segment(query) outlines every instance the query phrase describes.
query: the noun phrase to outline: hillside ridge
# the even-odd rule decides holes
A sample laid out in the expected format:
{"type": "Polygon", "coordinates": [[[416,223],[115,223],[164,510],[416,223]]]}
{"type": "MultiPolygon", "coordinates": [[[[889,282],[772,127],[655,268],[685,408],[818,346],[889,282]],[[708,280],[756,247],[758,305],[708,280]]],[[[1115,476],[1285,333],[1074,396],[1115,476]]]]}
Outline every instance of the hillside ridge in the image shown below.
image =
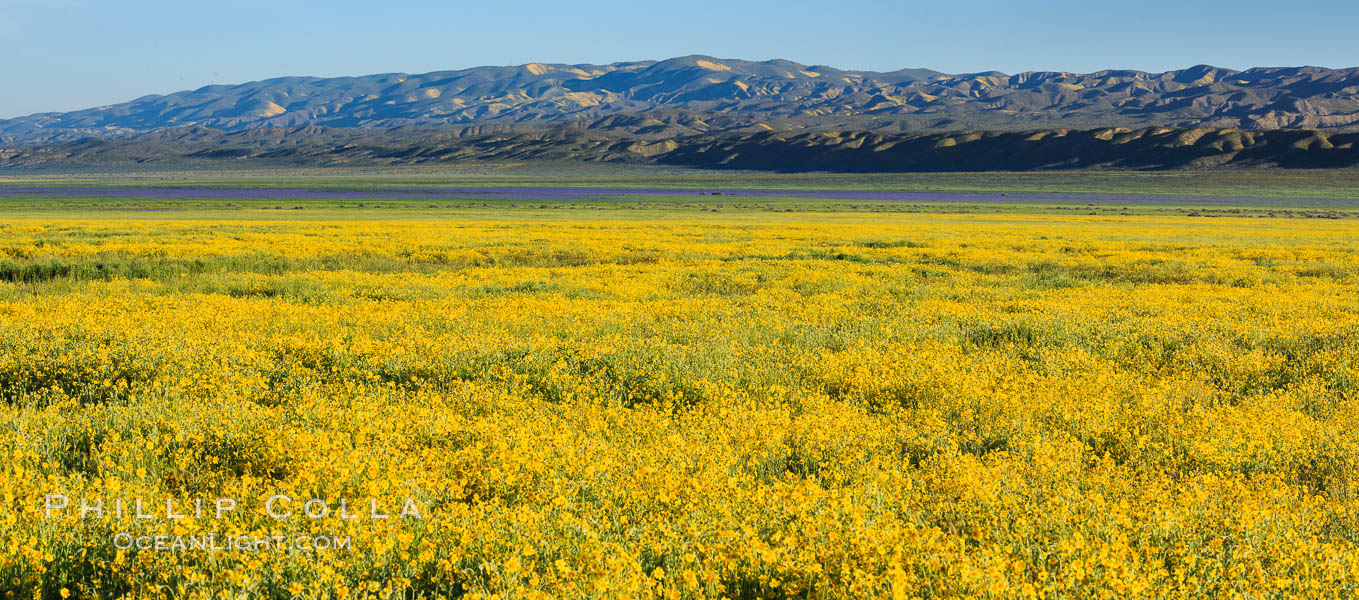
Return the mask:
{"type": "Polygon", "coordinates": [[[624,115],[609,129],[468,126],[461,128],[338,129],[314,126],[226,131],[197,127],[165,130],[125,139],[94,139],[30,147],[0,147],[0,169],[19,170],[70,167],[144,167],[231,163],[252,166],[315,166],[432,165],[484,161],[572,161],[668,165],[689,167],[783,171],[895,172],[932,171],[1012,171],[1082,169],[1188,169],[1244,167],[1338,168],[1359,166],[1359,134],[1310,130],[1261,130],[1163,127],[907,133],[860,131],[782,131],[703,133],[676,138],[644,138],[635,133],[648,119],[624,115]]]}

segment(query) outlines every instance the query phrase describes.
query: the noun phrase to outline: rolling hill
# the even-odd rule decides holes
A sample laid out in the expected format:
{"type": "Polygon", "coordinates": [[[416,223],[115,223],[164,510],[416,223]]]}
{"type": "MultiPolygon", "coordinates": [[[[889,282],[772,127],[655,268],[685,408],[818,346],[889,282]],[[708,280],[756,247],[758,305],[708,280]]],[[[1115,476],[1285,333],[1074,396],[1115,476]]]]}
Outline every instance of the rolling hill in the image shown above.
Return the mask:
{"type": "Polygon", "coordinates": [[[231,132],[197,127],[166,130],[124,139],[94,139],[38,146],[0,148],[0,169],[80,169],[243,166],[248,167],[431,165],[476,162],[578,161],[780,171],[898,172],[927,171],[1009,171],[1079,169],[1183,169],[1231,167],[1339,168],[1359,166],[1359,134],[1305,130],[1182,129],[1161,127],[968,132],[890,133],[855,131],[768,131],[753,133],[705,133],[669,139],[644,139],[625,127],[612,129],[508,127],[490,132],[483,127],[450,128],[334,129],[312,125],[287,128],[260,128],[231,132]]]}

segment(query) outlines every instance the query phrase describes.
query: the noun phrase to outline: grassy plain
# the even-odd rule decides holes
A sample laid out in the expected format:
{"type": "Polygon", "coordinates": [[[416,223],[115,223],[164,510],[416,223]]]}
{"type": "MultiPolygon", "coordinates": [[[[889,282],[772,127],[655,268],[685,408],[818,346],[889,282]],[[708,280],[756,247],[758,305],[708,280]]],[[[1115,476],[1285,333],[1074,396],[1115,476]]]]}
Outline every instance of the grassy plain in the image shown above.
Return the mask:
{"type": "Polygon", "coordinates": [[[156,170],[107,173],[0,171],[0,184],[93,185],[144,185],[167,184],[234,189],[257,187],[299,187],[313,189],[356,189],[473,185],[589,187],[593,186],[818,190],[869,190],[1053,194],[1127,194],[1222,198],[1329,200],[1359,200],[1359,169],[1244,169],[1152,171],[1093,171],[851,174],[839,173],[779,173],[682,169],[659,167],[572,163],[555,166],[532,163],[489,163],[470,166],[242,170],[156,170]]]}
{"type": "MultiPolygon", "coordinates": [[[[142,208],[21,198],[11,202],[0,226],[0,450],[0,586],[17,597],[510,598],[1248,598],[1351,597],[1359,592],[1359,247],[1359,219],[1304,219],[1269,202],[1208,200],[1074,211],[1048,204],[933,206],[785,199],[732,207],[734,200],[605,199],[576,203],[429,205],[325,200],[298,210],[149,199],[142,208]],[[232,497],[247,505],[221,519],[43,517],[43,496],[57,492],[76,498],[168,500],[232,497]],[[115,548],[115,534],[350,535],[350,551],[158,551],[115,548]],[[418,500],[424,519],[270,518],[259,506],[275,493],[299,499],[376,499],[394,516],[406,496],[418,500]],[[1188,216],[1207,202],[1225,212],[1188,216]]],[[[1350,201],[1350,190],[1329,187],[1323,197],[1350,201]]]]}

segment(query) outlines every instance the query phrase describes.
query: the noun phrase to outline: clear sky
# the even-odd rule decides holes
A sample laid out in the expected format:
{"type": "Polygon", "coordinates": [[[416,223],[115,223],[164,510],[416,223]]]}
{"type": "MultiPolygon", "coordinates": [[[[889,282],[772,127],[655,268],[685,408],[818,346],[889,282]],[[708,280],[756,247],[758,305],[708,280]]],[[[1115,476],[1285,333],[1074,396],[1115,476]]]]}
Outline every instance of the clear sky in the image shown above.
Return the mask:
{"type": "Polygon", "coordinates": [[[533,62],[594,63],[665,58],[693,54],[759,60],[776,58],[869,71],[921,66],[947,72],[1055,70],[1085,72],[1115,67],[1160,71],[1206,63],[1229,68],[1312,65],[1331,67],[1359,66],[1359,0],[1313,0],[1295,3],[1276,0],[942,0],[927,2],[911,0],[577,0],[329,0],[0,0],[0,118],[97,106],[216,83],[236,83],[287,75],[339,76],[391,72],[416,72],[533,62]]]}

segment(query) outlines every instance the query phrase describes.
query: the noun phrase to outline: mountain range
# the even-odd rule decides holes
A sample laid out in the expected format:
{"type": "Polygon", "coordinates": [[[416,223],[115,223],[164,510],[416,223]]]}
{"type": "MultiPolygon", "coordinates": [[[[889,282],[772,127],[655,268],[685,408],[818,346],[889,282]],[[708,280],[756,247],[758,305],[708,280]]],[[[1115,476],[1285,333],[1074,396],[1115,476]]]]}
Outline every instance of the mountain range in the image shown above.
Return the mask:
{"type": "Polygon", "coordinates": [[[90,138],[126,138],[169,129],[208,128],[227,132],[318,125],[337,129],[454,128],[483,135],[546,128],[622,131],[644,140],[719,133],[742,135],[771,131],[862,131],[883,134],[973,130],[1008,131],[1061,128],[1142,127],[1359,130],[1359,68],[1257,68],[1241,71],[1205,66],[1159,73],[1115,69],[1086,74],[1055,72],[946,74],[922,68],[873,73],[777,60],[759,62],[691,56],[660,61],[623,62],[606,65],[531,64],[509,67],[486,67],[421,74],[389,74],[336,78],[288,77],[235,85],[217,85],[66,113],[45,113],[0,121],[0,145],[21,145],[69,142],[90,138]]]}

